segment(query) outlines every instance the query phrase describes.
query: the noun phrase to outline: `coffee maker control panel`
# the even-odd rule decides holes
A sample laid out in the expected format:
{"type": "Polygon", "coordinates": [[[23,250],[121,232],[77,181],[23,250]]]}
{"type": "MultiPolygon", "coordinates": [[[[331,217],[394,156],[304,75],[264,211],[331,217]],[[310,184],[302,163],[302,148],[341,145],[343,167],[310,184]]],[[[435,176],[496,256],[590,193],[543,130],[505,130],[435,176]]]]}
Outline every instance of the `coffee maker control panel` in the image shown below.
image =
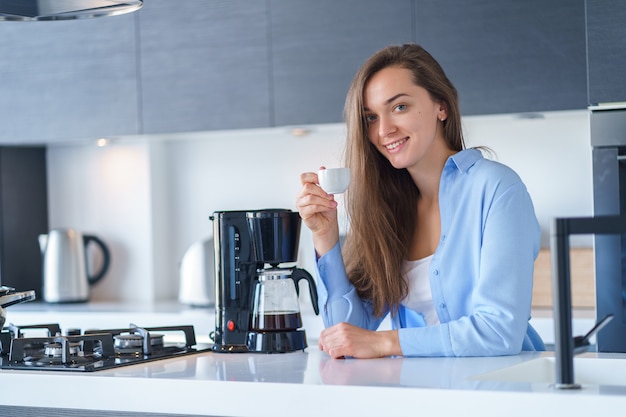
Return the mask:
{"type": "Polygon", "coordinates": [[[247,335],[249,327],[250,317],[249,307],[250,303],[252,283],[256,275],[259,263],[254,256],[246,218],[246,212],[215,212],[212,218],[214,225],[216,290],[216,318],[215,343],[214,350],[223,351],[246,351],[247,335]]]}
{"type": "Polygon", "coordinates": [[[241,271],[240,262],[240,234],[235,227],[231,225],[228,230],[230,246],[228,251],[233,255],[229,257],[230,261],[230,289],[229,293],[231,301],[237,299],[237,289],[241,283],[240,277],[239,276],[241,271]]]}

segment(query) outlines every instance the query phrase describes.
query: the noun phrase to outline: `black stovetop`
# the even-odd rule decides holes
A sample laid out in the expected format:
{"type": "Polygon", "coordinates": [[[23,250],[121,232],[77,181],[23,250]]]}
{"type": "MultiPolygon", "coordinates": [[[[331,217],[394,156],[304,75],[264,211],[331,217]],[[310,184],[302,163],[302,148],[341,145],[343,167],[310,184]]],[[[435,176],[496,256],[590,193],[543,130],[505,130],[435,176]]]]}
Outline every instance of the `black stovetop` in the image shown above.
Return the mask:
{"type": "Polygon", "coordinates": [[[22,326],[16,326],[11,324],[0,332],[0,369],[90,372],[188,355],[211,350],[211,345],[196,344],[194,326],[140,327],[132,324],[126,329],[104,329],[82,331],[78,329],[69,329],[62,335],[60,326],[56,324],[45,324],[22,326]],[[183,333],[185,342],[174,343],[166,341],[167,334],[183,333]],[[31,336],[27,334],[43,332],[43,336],[31,336]]]}

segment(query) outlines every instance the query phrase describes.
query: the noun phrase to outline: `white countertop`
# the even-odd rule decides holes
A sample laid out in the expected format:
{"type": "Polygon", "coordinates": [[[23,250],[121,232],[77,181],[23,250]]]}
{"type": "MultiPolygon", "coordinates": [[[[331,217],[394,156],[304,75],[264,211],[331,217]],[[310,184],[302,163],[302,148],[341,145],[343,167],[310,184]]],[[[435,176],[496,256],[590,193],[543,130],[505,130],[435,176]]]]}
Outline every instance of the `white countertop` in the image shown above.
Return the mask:
{"type": "MultiPolygon", "coordinates": [[[[483,358],[391,358],[368,360],[332,359],[316,348],[314,338],[310,336],[307,351],[282,354],[229,354],[206,352],[177,358],[89,373],[0,370],[0,404],[4,405],[200,415],[239,416],[328,416],[340,414],[366,416],[432,414],[458,416],[527,416],[538,411],[543,415],[593,416],[622,414],[626,408],[626,386],[583,385],[583,389],[572,391],[557,391],[548,383],[507,382],[477,378],[482,374],[542,357],[551,357],[552,353],[525,353],[516,356],[483,358]]],[[[35,319],[39,322],[50,322],[53,317],[64,326],[73,326],[82,320],[97,318],[110,327],[136,320],[140,325],[195,324],[194,320],[206,321],[212,331],[214,318],[212,309],[163,308],[146,309],[118,308],[114,311],[106,305],[24,305],[9,310],[8,321],[35,319]],[[188,318],[190,323],[181,323],[182,318],[188,318]]],[[[589,353],[584,356],[626,359],[626,355],[589,353]]]]}
{"type": "Polygon", "coordinates": [[[304,351],[284,354],[221,354],[209,352],[178,358],[90,373],[41,372],[35,371],[0,371],[0,405],[155,413],[171,413],[220,416],[298,416],[347,415],[370,416],[413,414],[417,408],[420,415],[504,416],[553,415],[584,416],[613,415],[626,409],[626,388],[586,386],[576,391],[556,391],[548,384],[489,381],[474,379],[477,375],[540,357],[536,354],[489,358],[391,358],[368,360],[333,360],[313,346],[304,351]]]}

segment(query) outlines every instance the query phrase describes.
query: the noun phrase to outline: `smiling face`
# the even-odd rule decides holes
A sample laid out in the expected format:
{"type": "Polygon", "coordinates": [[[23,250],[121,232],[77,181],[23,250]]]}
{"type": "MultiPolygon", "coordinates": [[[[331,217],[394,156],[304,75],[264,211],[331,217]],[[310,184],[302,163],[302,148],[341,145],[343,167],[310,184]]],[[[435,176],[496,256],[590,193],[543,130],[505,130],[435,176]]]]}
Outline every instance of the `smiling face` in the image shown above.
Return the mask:
{"type": "Polygon", "coordinates": [[[426,89],[415,84],[411,71],[403,67],[393,66],[378,71],[370,78],[365,86],[363,98],[364,102],[364,112],[367,123],[368,137],[371,142],[389,161],[397,169],[406,168],[410,170],[422,165],[432,155],[436,160],[438,154],[448,154],[450,150],[444,139],[441,124],[448,116],[444,104],[434,101],[426,89]]]}

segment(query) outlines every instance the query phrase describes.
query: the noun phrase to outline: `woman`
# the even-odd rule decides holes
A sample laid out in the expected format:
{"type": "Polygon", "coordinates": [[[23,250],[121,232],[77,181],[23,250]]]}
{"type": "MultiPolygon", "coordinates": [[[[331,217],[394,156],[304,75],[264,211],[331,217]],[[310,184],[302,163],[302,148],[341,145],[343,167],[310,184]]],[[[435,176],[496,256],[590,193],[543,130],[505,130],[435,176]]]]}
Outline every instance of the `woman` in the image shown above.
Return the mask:
{"type": "Polygon", "coordinates": [[[320,278],[318,290],[326,328],[320,335],[319,347],[333,357],[434,356],[481,356],[517,354],[522,350],[544,350],[543,343],[529,323],[534,262],[539,250],[540,230],[529,194],[517,174],[506,166],[484,158],[478,149],[465,149],[456,90],[432,56],[417,44],[386,47],[370,58],[357,73],[347,95],[345,110],[347,133],[346,165],[351,168],[353,179],[345,198],[350,227],[342,254],[339,242],[336,200],[319,187],[316,173],[305,173],[300,177],[303,185],[296,204],[302,219],[312,232],[320,278]],[[392,315],[393,331],[375,331],[388,313],[392,315]]]}

